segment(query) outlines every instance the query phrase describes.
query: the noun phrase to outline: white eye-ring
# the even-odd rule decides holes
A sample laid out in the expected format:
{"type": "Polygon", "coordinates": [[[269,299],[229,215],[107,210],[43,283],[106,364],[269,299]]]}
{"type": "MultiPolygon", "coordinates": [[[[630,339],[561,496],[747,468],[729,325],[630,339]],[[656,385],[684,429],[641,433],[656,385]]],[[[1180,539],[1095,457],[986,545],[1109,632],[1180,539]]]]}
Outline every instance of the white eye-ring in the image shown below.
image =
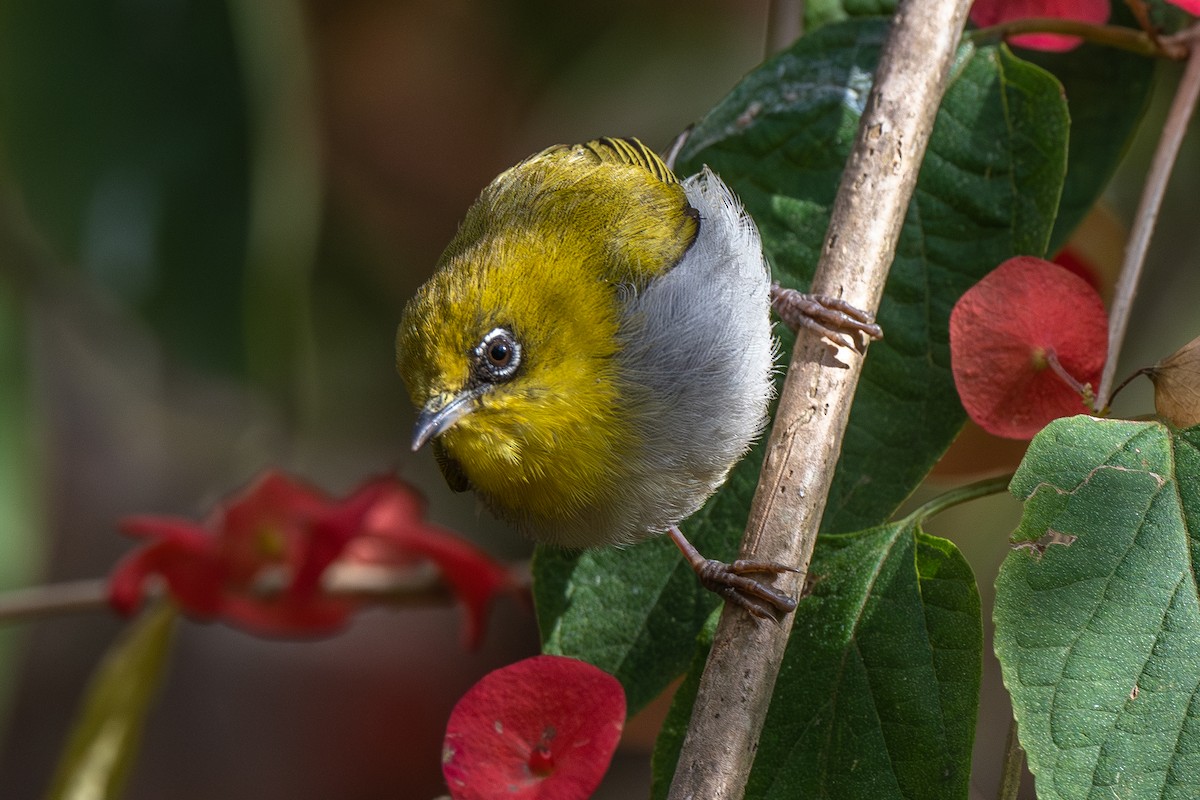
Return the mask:
{"type": "Polygon", "coordinates": [[[476,367],[475,372],[477,377],[484,382],[493,383],[505,381],[513,376],[519,367],[521,359],[521,346],[512,333],[507,329],[499,327],[487,332],[475,349],[476,367]]]}

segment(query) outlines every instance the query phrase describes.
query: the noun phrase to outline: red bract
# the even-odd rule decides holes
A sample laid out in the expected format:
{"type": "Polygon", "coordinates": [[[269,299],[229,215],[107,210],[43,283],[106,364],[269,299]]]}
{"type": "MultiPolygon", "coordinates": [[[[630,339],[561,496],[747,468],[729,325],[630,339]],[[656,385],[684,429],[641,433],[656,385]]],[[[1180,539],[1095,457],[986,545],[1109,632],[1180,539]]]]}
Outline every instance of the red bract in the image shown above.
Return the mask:
{"type": "Polygon", "coordinates": [[[1034,257],[1016,257],[999,266],[960,298],[950,317],[951,364],[958,392],[971,419],[989,432],[1006,438],[1029,439],[1054,418],[1081,413],[1089,410],[1080,388],[1096,386],[1101,376],[1107,341],[1107,317],[1099,296],[1085,281],[1057,265],[1034,257]],[[1060,375],[1055,362],[1066,375],[1060,375]]]}
{"type": "Polygon", "coordinates": [[[151,540],[119,562],[110,579],[110,602],[120,613],[131,614],[139,606],[148,577],[161,576],[174,600],[189,614],[200,619],[221,619],[256,632],[276,635],[325,634],[340,628],[363,601],[358,598],[331,595],[321,586],[324,573],[336,560],[395,566],[427,559],[435,563],[468,608],[468,643],[477,644],[488,604],[495,594],[514,585],[508,571],[448,532],[424,522],[424,503],[414,489],[392,477],[372,479],[339,501],[301,482],[272,470],[239,495],[219,506],[204,524],[174,518],[134,517],[122,521],[123,532],[151,540]]]}
{"type": "MultiPolygon", "coordinates": [[[[976,0],[969,13],[970,19],[976,26],[987,27],[1016,20],[1042,18],[1064,19],[1096,24],[1101,24],[1107,21],[1110,9],[1108,0],[976,0]]],[[[1077,47],[1082,41],[1079,37],[1039,33],[1014,36],[1009,39],[1010,43],[1026,48],[1050,51],[1066,51],[1077,47]]]]}
{"type": "Polygon", "coordinates": [[[616,678],[591,664],[562,656],[535,656],[489,673],[466,693],[450,713],[442,753],[442,769],[454,800],[581,800],[590,796],[607,770],[625,721],[625,692],[616,678]]]}
{"type": "Polygon", "coordinates": [[[366,520],[366,534],[350,542],[343,560],[354,563],[403,567],[427,561],[436,565],[443,579],[463,605],[465,613],[464,644],[472,649],[478,646],[482,638],[487,612],[493,599],[502,592],[517,591],[522,583],[510,569],[489,557],[472,544],[441,527],[423,522],[424,500],[414,491],[410,489],[404,492],[390,491],[375,503],[366,520]]]}
{"type": "Polygon", "coordinates": [[[585,662],[558,656],[536,656],[489,673],[464,695],[451,713],[443,746],[443,772],[453,800],[580,800],[590,797],[608,767],[621,734],[626,710],[623,688],[613,676],[585,662]]]}

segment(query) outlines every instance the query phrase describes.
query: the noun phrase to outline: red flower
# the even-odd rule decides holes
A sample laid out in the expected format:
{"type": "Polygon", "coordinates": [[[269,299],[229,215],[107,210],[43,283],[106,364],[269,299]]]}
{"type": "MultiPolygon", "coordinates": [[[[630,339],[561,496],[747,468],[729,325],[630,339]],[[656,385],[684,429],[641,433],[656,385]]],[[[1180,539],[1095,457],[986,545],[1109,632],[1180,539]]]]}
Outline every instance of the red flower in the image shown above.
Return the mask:
{"type": "Polygon", "coordinates": [[[1053,419],[1088,411],[1091,387],[1099,381],[1106,354],[1107,318],[1101,299],[1085,281],[1060,266],[1034,257],[1017,257],[1006,261],[963,295],[953,309],[950,319],[951,365],[958,391],[970,418],[990,433],[1009,438],[1028,440],[1053,419]]]}
{"type": "Polygon", "coordinates": [[[350,563],[406,567],[428,562],[436,565],[442,578],[463,605],[466,613],[464,632],[465,646],[474,649],[482,639],[487,612],[493,599],[500,593],[518,590],[523,582],[507,567],[493,560],[472,544],[444,528],[423,522],[425,503],[418,493],[405,485],[399,484],[405,491],[389,491],[377,500],[367,518],[365,535],[351,541],[343,559],[350,563]]]}
{"type": "Polygon", "coordinates": [[[450,715],[443,747],[443,772],[454,800],[490,800],[501,797],[513,800],[577,800],[590,797],[606,771],[621,734],[626,708],[623,690],[618,680],[597,667],[571,658],[542,655],[494,671],[482,679],[462,697],[450,715]]]}
{"type": "Polygon", "coordinates": [[[161,576],[174,600],[189,614],[200,619],[222,619],[259,633],[282,635],[331,633],[345,624],[350,614],[365,602],[360,596],[329,594],[321,584],[327,570],[335,561],[396,567],[427,559],[434,562],[468,608],[467,643],[477,644],[488,605],[497,592],[516,586],[509,571],[446,531],[423,522],[424,503],[414,489],[392,477],[371,479],[343,500],[334,500],[312,487],[272,470],[238,496],[218,507],[204,524],[174,518],[134,517],[122,521],[123,532],[151,540],[118,563],[109,580],[110,603],[122,614],[132,614],[139,606],[148,577],[161,576]]]}
{"type": "MultiPolygon", "coordinates": [[[[1066,19],[1095,24],[1101,24],[1107,21],[1110,9],[1108,0],[976,0],[969,13],[971,21],[979,27],[987,27],[1016,20],[1042,18],[1066,19]]],[[[1010,43],[1027,48],[1049,51],[1066,51],[1077,47],[1081,42],[1080,37],[1039,33],[1014,36],[1009,39],[1010,43]]]]}
{"type": "Polygon", "coordinates": [[[1200,16],[1200,0],[1168,0],[1166,1],[1194,16],[1200,16]]]}

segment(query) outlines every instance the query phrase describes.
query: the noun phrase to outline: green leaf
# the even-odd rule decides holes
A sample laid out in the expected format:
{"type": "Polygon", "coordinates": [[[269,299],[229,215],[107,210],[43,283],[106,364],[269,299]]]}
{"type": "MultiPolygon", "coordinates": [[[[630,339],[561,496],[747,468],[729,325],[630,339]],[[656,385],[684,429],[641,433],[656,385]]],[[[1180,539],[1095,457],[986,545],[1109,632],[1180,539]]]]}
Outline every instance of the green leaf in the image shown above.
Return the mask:
{"type": "MultiPolygon", "coordinates": [[[[746,798],[931,798],[966,798],[981,667],[982,630],[979,598],[970,567],[950,542],[921,532],[915,515],[902,522],[853,534],[827,535],[819,540],[812,565],[813,593],[800,604],[746,791],[746,798]]],[[[656,748],[654,797],[665,797],[705,659],[698,657],[674,704],[656,748]]]]}
{"type": "Polygon", "coordinates": [[[698,579],[667,537],[661,537],[632,549],[605,548],[573,553],[540,545],[534,557],[534,596],[543,637],[543,652],[583,658],[618,678],[625,689],[628,714],[633,715],[657,696],[672,677],[685,671],[694,648],[695,636],[707,616],[717,604],[716,594],[695,592],[692,586],[698,579]]]}
{"type": "Polygon", "coordinates": [[[1195,719],[1200,697],[1200,605],[1197,595],[1197,558],[1200,546],[1200,427],[1175,432],[1162,424],[1076,417],[1053,422],[1034,439],[1010,488],[1025,504],[1024,515],[996,582],[995,645],[1039,798],[1192,798],[1200,796],[1200,730],[1195,719]]]}
{"type": "Polygon", "coordinates": [[[828,24],[854,17],[889,16],[893,13],[896,5],[895,0],[813,0],[804,4],[804,22],[806,31],[810,33],[828,24]]]}
{"type": "MultiPolygon", "coordinates": [[[[47,493],[44,487],[44,442],[40,428],[42,417],[30,388],[29,347],[26,338],[26,312],[20,307],[21,296],[0,279],[0,399],[0,589],[28,586],[37,576],[46,537],[42,499],[47,493]]],[[[21,662],[13,653],[25,631],[6,625],[0,632],[0,718],[4,718],[21,662]]]]}
{"type": "Polygon", "coordinates": [[[248,146],[246,102],[225,4],[187,1],[167,4],[12,2],[0,5],[0,97],[4,106],[2,148],[6,174],[22,197],[22,206],[63,263],[73,265],[140,312],[176,351],[205,367],[237,372],[242,365],[242,290],[247,230],[248,146]]]}
{"type": "Polygon", "coordinates": [[[123,795],[125,781],[136,754],[143,726],[166,664],[176,613],[173,607],[163,604],[141,616],[109,652],[93,677],[82,709],[55,775],[47,800],[115,800],[123,795]]]}
{"type": "MultiPolygon", "coordinates": [[[[1066,112],[1058,85],[1048,74],[1013,57],[1005,48],[964,49],[960,53],[905,225],[880,315],[887,338],[871,345],[822,529],[829,531],[860,530],[883,522],[916,486],[958,431],[964,417],[949,368],[948,319],[953,302],[973,283],[1012,254],[1044,252],[1065,168],[1066,112]]],[[[739,194],[758,223],[778,278],[786,285],[806,287],[821,247],[842,167],[849,152],[886,28],[886,20],[857,20],[826,26],[754,71],[694,129],[681,161],[681,174],[710,163],[739,194]]],[[[546,650],[586,659],[616,674],[627,687],[631,714],[688,666],[699,627],[718,600],[701,587],[668,542],[658,540],[620,551],[610,549],[571,556],[540,550],[534,568],[539,621],[546,650]]],[[[734,470],[724,489],[682,527],[705,556],[726,560],[735,556],[760,468],[764,446],[760,443],[734,470]]]]}

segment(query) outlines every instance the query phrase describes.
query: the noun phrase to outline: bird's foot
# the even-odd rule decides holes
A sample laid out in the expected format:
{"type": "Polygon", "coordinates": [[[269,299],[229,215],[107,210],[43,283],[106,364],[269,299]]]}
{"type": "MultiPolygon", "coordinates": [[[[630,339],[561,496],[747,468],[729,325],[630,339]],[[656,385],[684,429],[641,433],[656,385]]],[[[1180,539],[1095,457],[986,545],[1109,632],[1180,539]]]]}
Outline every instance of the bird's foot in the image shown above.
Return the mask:
{"type": "Polygon", "coordinates": [[[882,339],[883,330],[874,320],[873,315],[863,311],[839,298],[821,295],[808,294],[773,283],[770,291],[771,305],[782,321],[792,330],[798,332],[800,327],[805,327],[836,344],[863,351],[864,345],[856,334],[863,334],[871,340],[882,339]]]}
{"type": "Polygon", "coordinates": [[[729,563],[704,558],[687,539],[678,526],[670,526],[669,536],[683,554],[705,588],[716,593],[729,602],[741,607],[757,619],[770,619],[777,622],[781,616],[796,610],[796,600],[750,576],[755,575],[777,575],[786,572],[800,572],[796,568],[771,561],[749,560],[739,560],[729,563]]]}
{"type": "Polygon", "coordinates": [[[739,606],[756,618],[778,621],[781,616],[796,610],[796,600],[749,576],[753,574],[780,574],[784,572],[799,572],[794,568],[774,562],[743,560],[727,563],[715,560],[705,560],[695,570],[702,585],[730,602],[739,606]]]}

